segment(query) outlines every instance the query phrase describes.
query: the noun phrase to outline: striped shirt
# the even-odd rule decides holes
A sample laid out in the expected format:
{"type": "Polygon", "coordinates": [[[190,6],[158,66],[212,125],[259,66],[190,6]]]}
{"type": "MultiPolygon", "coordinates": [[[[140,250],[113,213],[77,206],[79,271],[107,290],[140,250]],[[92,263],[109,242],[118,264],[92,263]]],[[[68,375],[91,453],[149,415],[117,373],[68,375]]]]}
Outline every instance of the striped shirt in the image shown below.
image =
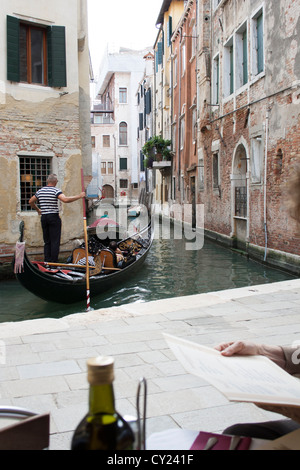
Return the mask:
{"type": "Polygon", "coordinates": [[[49,186],[45,186],[47,187],[43,187],[37,191],[35,195],[38,200],[39,205],[42,213],[42,215],[54,213],[59,213],[58,198],[58,196],[63,193],[62,192],[61,190],[55,187],[49,186]]]}

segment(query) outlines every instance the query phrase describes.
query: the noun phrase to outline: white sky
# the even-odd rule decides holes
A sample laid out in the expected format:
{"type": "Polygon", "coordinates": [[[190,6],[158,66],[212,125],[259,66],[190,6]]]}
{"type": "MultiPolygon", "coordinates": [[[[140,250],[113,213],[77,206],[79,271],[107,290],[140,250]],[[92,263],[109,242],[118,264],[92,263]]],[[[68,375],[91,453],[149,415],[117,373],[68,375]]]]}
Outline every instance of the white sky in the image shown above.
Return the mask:
{"type": "Polygon", "coordinates": [[[158,32],[156,25],[156,21],[159,15],[163,0],[88,0],[89,41],[89,44],[95,78],[97,77],[101,60],[108,44],[140,50],[154,45],[158,32]]]}

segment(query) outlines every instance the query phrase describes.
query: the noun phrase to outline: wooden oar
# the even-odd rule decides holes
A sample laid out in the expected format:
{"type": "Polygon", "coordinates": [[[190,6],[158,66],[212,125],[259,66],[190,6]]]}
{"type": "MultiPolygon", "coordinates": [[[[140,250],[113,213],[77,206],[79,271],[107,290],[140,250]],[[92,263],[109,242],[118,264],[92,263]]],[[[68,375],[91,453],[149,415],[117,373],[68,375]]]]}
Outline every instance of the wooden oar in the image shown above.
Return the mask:
{"type": "MultiPolygon", "coordinates": [[[[40,264],[49,265],[47,266],[65,267],[75,267],[79,268],[86,269],[86,265],[74,264],[68,263],[70,264],[58,263],[44,262],[40,262],[40,264]]],[[[113,270],[117,271],[122,270],[119,268],[104,267],[101,269],[106,270],[113,270]]],[[[94,266],[90,265],[89,264],[89,268],[94,268],[94,266]]]]}
{"type": "MultiPolygon", "coordinates": [[[[87,311],[91,310],[90,303],[90,290],[89,277],[89,273],[88,246],[87,226],[86,215],[86,209],[85,200],[84,198],[82,199],[83,203],[83,212],[84,232],[85,245],[86,257],[86,285],[87,305],[87,311]]],[[[81,169],[81,175],[82,191],[85,191],[84,184],[84,178],[83,169],[81,169]]]]}

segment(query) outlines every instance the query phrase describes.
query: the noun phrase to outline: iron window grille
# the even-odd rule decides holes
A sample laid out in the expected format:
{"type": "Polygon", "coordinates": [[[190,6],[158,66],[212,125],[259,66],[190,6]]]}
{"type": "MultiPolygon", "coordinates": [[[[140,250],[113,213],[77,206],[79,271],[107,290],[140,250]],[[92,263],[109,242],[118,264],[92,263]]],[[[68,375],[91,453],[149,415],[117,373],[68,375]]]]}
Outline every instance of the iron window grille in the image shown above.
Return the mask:
{"type": "Polygon", "coordinates": [[[33,210],[29,204],[29,200],[36,192],[40,187],[46,186],[47,182],[47,178],[51,171],[51,167],[52,161],[51,157],[44,157],[40,158],[23,156],[25,157],[19,157],[20,179],[20,199],[21,211],[28,211],[33,210]]]}

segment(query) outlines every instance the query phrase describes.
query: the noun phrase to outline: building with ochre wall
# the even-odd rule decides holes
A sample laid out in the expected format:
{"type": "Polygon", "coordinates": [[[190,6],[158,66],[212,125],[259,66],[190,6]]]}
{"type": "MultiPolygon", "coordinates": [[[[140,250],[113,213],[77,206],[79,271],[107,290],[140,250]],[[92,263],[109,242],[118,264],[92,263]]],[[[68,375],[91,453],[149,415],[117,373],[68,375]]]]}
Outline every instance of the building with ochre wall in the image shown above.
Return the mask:
{"type": "MultiPolygon", "coordinates": [[[[89,79],[90,66],[88,45],[87,6],[86,0],[44,1],[2,0],[0,33],[3,50],[0,60],[0,167],[1,171],[0,188],[0,196],[5,203],[1,206],[0,227],[0,263],[4,255],[12,252],[19,235],[19,224],[22,219],[25,223],[25,238],[27,247],[39,252],[43,244],[39,215],[29,207],[28,200],[37,189],[46,183],[47,175],[52,172],[58,174],[58,185],[67,196],[78,194],[81,190],[81,167],[85,176],[85,187],[91,176],[91,149],[89,79]]],[[[78,201],[72,204],[62,206],[62,249],[69,241],[83,234],[82,202],[78,201]]]]}

